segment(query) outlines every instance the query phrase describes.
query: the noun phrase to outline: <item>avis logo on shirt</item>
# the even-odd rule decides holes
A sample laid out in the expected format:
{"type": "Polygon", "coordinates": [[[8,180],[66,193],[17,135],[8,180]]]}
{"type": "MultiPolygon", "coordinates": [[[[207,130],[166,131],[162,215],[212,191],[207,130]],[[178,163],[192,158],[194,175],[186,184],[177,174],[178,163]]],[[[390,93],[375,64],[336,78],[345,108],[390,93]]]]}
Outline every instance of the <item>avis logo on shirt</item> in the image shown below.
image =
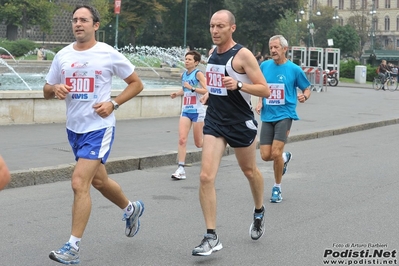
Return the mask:
{"type": "Polygon", "coordinates": [[[72,99],[88,99],[88,94],[72,94],[72,99]]]}

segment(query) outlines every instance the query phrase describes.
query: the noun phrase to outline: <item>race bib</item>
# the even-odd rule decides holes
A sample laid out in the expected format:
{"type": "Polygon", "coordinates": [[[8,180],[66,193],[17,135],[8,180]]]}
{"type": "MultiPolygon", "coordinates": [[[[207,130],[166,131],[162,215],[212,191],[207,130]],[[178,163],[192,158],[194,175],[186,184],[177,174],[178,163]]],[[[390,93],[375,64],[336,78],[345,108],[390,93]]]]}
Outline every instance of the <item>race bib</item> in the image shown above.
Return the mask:
{"type": "Polygon", "coordinates": [[[266,99],[266,104],[269,105],[284,105],[285,103],[285,84],[279,83],[275,84],[268,84],[271,92],[270,96],[267,98],[266,99]]]}
{"type": "Polygon", "coordinates": [[[206,72],[206,76],[207,88],[208,92],[214,95],[221,96],[227,96],[227,90],[224,86],[223,82],[223,78],[225,75],[225,66],[221,65],[217,65],[209,64],[208,65],[206,72]]]}
{"type": "Polygon", "coordinates": [[[73,71],[67,71],[65,75],[65,84],[71,86],[72,88],[70,91],[70,96],[72,100],[81,101],[90,101],[96,98],[95,91],[95,75],[94,71],[78,70],[73,71]]]}
{"type": "Polygon", "coordinates": [[[195,109],[197,104],[197,97],[195,92],[186,92],[184,93],[183,102],[183,108],[186,109],[195,109]]]}

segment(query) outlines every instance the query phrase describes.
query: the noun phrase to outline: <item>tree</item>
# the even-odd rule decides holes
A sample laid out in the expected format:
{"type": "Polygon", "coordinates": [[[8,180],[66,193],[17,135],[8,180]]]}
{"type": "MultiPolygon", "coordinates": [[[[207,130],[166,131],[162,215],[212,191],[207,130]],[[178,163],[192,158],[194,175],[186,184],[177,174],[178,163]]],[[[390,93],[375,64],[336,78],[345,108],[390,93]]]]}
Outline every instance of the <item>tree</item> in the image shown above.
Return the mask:
{"type": "Polygon", "coordinates": [[[268,40],[272,35],[279,34],[276,30],[277,21],[281,18],[280,14],[284,14],[285,10],[296,10],[298,7],[298,0],[248,0],[244,1],[240,0],[229,0],[234,4],[232,5],[233,11],[236,15],[237,27],[236,37],[237,41],[247,46],[254,53],[259,49],[263,55],[268,48],[268,40]]]}
{"type": "MultiPolygon", "coordinates": [[[[140,30],[137,35],[138,43],[149,45],[162,46],[183,46],[185,15],[185,4],[186,0],[179,0],[168,6],[167,10],[161,12],[161,19],[156,21],[152,20],[148,21],[140,30]]],[[[216,11],[225,8],[224,4],[225,0],[188,0],[186,38],[187,36],[186,44],[192,48],[207,48],[211,46],[211,39],[209,31],[209,21],[212,14],[216,11]]]]}
{"type": "Polygon", "coordinates": [[[212,43],[209,24],[211,16],[217,11],[226,8],[226,1],[220,0],[189,0],[190,5],[188,11],[188,27],[187,36],[188,44],[194,47],[211,48],[212,43]]]}
{"type": "Polygon", "coordinates": [[[120,18],[121,20],[119,25],[122,30],[127,28],[129,37],[128,41],[134,48],[136,44],[136,39],[137,33],[147,25],[149,21],[161,21],[161,13],[168,10],[167,6],[171,5],[177,1],[180,2],[183,0],[137,0],[133,1],[122,1],[121,11],[120,18]]]}
{"type": "Polygon", "coordinates": [[[276,33],[283,35],[287,39],[290,46],[300,46],[301,43],[307,41],[307,31],[306,27],[307,23],[302,17],[302,16],[291,10],[286,10],[283,16],[277,21],[276,26],[276,33]]]}
{"type": "Polygon", "coordinates": [[[17,31],[18,27],[22,27],[22,38],[25,38],[27,35],[27,31],[28,27],[36,25],[40,26],[41,30],[46,33],[51,33],[52,27],[52,19],[56,13],[57,7],[51,1],[45,0],[37,0],[33,1],[29,0],[0,0],[0,17],[3,18],[3,22],[7,25],[7,38],[11,40],[16,40],[17,36],[17,31]]]}
{"type": "Polygon", "coordinates": [[[327,36],[335,41],[334,42],[334,46],[332,47],[339,48],[340,48],[341,52],[341,55],[349,54],[350,55],[359,49],[360,38],[356,31],[351,25],[347,24],[344,26],[335,26],[328,32],[327,36]]]}
{"type": "Polygon", "coordinates": [[[370,24],[371,24],[368,20],[368,11],[365,9],[360,9],[362,10],[357,10],[353,11],[353,16],[349,17],[348,20],[347,24],[348,24],[354,28],[360,38],[360,41],[359,50],[355,52],[356,56],[360,58],[361,55],[365,45],[368,41],[370,37],[368,36],[369,34],[370,24]]]}
{"type": "MultiPolygon", "coordinates": [[[[334,12],[334,8],[326,6],[321,6],[320,9],[321,15],[319,16],[313,14],[311,21],[314,25],[314,36],[313,34],[314,42],[316,47],[327,47],[328,45],[327,38],[328,40],[327,33],[334,25],[336,25],[337,21],[333,19],[334,12]]],[[[312,46],[312,43],[310,43],[310,46],[312,46]]],[[[311,37],[310,35],[309,38],[311,37]]]]}

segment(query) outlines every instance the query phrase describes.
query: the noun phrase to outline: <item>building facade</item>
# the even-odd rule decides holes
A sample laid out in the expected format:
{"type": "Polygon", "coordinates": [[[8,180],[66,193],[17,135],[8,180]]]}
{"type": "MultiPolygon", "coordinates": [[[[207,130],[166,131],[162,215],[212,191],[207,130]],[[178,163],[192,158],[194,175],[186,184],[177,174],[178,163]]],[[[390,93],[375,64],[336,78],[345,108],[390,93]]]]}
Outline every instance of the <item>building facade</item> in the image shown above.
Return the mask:
{"type": "Polygon", "coordinates": [[[313,6],[313,10],[321,6],[327,6],[335,8],[335,12],[338,16],[339,22],[341,25],[345,25],[350,17],[357,16],[361,16],[364,18],[364,22],[367,28],[369,39],[365,46],[365,50],[372,50],[375,48],[390,50],[399,50],[399,0],[309,0],[309,6],[313,6]]]}

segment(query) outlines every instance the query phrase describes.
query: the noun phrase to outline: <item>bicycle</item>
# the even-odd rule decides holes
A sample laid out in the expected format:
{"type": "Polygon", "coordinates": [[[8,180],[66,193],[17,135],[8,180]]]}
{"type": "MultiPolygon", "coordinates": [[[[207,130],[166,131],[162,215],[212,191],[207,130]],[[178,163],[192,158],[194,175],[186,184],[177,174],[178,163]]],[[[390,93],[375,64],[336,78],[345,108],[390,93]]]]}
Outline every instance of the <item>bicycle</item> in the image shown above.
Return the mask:
{"type": "Polygon", "coordinates": [[[398,89],[398,86],[399,84],[395,75],[391,75],[391,73],[388,73],[388,75],[386,79],[382,80],[384,78],[378,77],[380,76],[374,77],[374,78],[372,86],[373,86],[373,89],[378,90],[383,89],[385,82],[386,89],[393,92],[394,91],[398,89]]]}

